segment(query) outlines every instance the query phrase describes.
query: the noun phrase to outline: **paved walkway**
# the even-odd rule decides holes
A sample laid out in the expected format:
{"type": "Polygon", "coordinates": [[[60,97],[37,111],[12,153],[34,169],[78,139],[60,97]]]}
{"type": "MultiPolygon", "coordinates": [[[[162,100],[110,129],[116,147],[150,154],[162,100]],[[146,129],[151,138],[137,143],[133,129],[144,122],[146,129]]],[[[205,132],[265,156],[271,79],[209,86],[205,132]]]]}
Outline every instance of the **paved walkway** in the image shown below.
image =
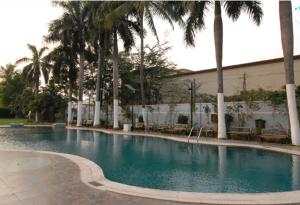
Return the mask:
{"type": "Polygon", "coordinates": [[[78,166],[70,160],[60,156],[42,153],[11,151],[0,151],[0,205],[97,205],[153,205],[169,205],[184,204],[173,202],[156,200],[113,193],[111,192],[94,189],[84,184],[80,180],[80,171],[78,166]]]}

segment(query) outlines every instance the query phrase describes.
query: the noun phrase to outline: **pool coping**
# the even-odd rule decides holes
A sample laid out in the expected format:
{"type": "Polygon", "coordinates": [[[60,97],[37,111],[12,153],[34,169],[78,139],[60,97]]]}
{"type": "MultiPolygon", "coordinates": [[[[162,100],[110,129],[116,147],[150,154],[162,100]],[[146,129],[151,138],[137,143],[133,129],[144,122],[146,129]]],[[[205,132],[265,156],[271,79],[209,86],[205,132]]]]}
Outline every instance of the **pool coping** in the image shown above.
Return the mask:
{"type": "MultiPolygon", "coordinates": [[[[112,192],[134,196],[156,199],[172,201],[194,203],[219,204],[277,204],[300,203],[300,190],[295,191],[281,192],[251,193],[212,193],[192,192],[188,192],[164,190],[146,188],[123,184],[106,179],[101,168],[93,162],[86,162],[82,165],[80,160],[78,165],[82,171],[81,180],[86,184],[97,189],[104,189],[112,192]],[[87,174],[84,167],[81,166],[88,166],[92,170],[90,174],[95,177],[92,181],[97,181],[104,186],[99,187],[91,186],[88,182],[92,177],[85,178],[87,174]]],[[[254,144],[247,144],[235,142],[227,142],[223,140],[217,141],[200,141],[198,142],[194,139],[190,139],[190,143],[198,143],[212,145],[220,145],[255,148],[278,152],[291,154],[300,155],[300,151],[296,150],[292,150],[285,148],[281,148],[268,144],[267,146],[254,144]]],[[[154,137],[181,142],[187,142],[187,139],[173,136],[167,136],[156,134],[139,133],[108,130],[99,128],[70,127],[66,127],[67,129],[78,130],[86,130],[107,133],[107,134],[126,135],[154,137]]],[[[78,163],[75,159],[74,163],[78,163]]]]}

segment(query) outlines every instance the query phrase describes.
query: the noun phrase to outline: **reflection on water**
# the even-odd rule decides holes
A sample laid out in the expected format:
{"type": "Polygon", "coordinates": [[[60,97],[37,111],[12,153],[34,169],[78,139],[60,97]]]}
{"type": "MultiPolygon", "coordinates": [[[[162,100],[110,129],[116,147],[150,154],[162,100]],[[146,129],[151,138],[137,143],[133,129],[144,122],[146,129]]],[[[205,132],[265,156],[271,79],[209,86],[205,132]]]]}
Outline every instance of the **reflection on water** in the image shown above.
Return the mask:
{"type": "Polygon", "coordinates": [[[111,180],[126,184],[151,188],[185,191],[208,192],[259,192],[286,191],[300,189],[300,160],[299,156],[285,154],[256,149],[221,146],[216,146],[195,144],[195,145],[154,138],[135,137],[128,135],[110,135],[97,132],[88,131],[70,130],[46,128],[32,129],[25,128],[21,129],[0,129],[0,147],[11,148],[42,150],[62,152],[79,155],[89,159],[100,165],[102,168],[106,177],[111,180]]]}
{"type": "Polygon", "coordinates": [[[300,172],[299,174],[300,167],[300,163],[299,156],[292,155],[292,189],[294,190],[299,189],[300,186],[299,182],[300,184],[300,172]]]}

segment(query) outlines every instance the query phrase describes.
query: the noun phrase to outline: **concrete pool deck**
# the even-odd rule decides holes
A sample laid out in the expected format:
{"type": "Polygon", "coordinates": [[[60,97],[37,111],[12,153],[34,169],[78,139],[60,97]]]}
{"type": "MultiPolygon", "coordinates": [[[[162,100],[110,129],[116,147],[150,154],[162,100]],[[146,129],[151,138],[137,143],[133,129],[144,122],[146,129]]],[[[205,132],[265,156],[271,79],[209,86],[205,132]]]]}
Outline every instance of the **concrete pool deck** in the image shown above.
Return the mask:
{"type": "MultiPolygon", "coordinates": [[[[105,178],[100,167],[94,163],[84,158],[77,156],[59,153],[30,151],[0,150],[0,205],[5,204],[36,204],[40,205],[47,204],[105,204],[138,204],[166,204],[170,205],[174,204],[189,204],[185,202],[191,202],[199,204],[300,204],[300,191],[256,194],[226,194],[204,193],[195,193],[155,190],[125,185],[110,181],[105,178]]],[[[210,144],[215,144],[235,146],[242,146],[253,147],[300,155],[300,148],[288,145],[277,145],[266,143],[254,143],[226,140],[219,141],[219,140],[203,138],[199,143],[210,144]]],[[[145,133],[125,133],[120,131],[116,131],[91,128],[78,128],[115,134],[142,135],[140,136],[148,135],[145,133]]],[[[186,138],[153,134],[152,137],[158,137],[166,139],[186,142],[186,138]]],[[[193,138],[190,142],[194,143],[196,142],[193,138]]]]}

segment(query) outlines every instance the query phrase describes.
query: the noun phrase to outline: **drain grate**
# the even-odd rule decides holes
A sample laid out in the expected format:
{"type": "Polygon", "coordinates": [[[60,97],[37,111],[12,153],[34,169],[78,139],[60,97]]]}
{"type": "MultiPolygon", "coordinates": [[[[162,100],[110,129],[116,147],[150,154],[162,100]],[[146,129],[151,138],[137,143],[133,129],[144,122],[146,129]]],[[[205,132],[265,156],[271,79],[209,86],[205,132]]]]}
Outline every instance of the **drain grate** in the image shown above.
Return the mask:
{"type": "Polygon", "coordinates": [[[96,187],[103,186],[102,184],[96,181],[90,181],[92,182],[87,182],[90,184],[96,187]]]}

